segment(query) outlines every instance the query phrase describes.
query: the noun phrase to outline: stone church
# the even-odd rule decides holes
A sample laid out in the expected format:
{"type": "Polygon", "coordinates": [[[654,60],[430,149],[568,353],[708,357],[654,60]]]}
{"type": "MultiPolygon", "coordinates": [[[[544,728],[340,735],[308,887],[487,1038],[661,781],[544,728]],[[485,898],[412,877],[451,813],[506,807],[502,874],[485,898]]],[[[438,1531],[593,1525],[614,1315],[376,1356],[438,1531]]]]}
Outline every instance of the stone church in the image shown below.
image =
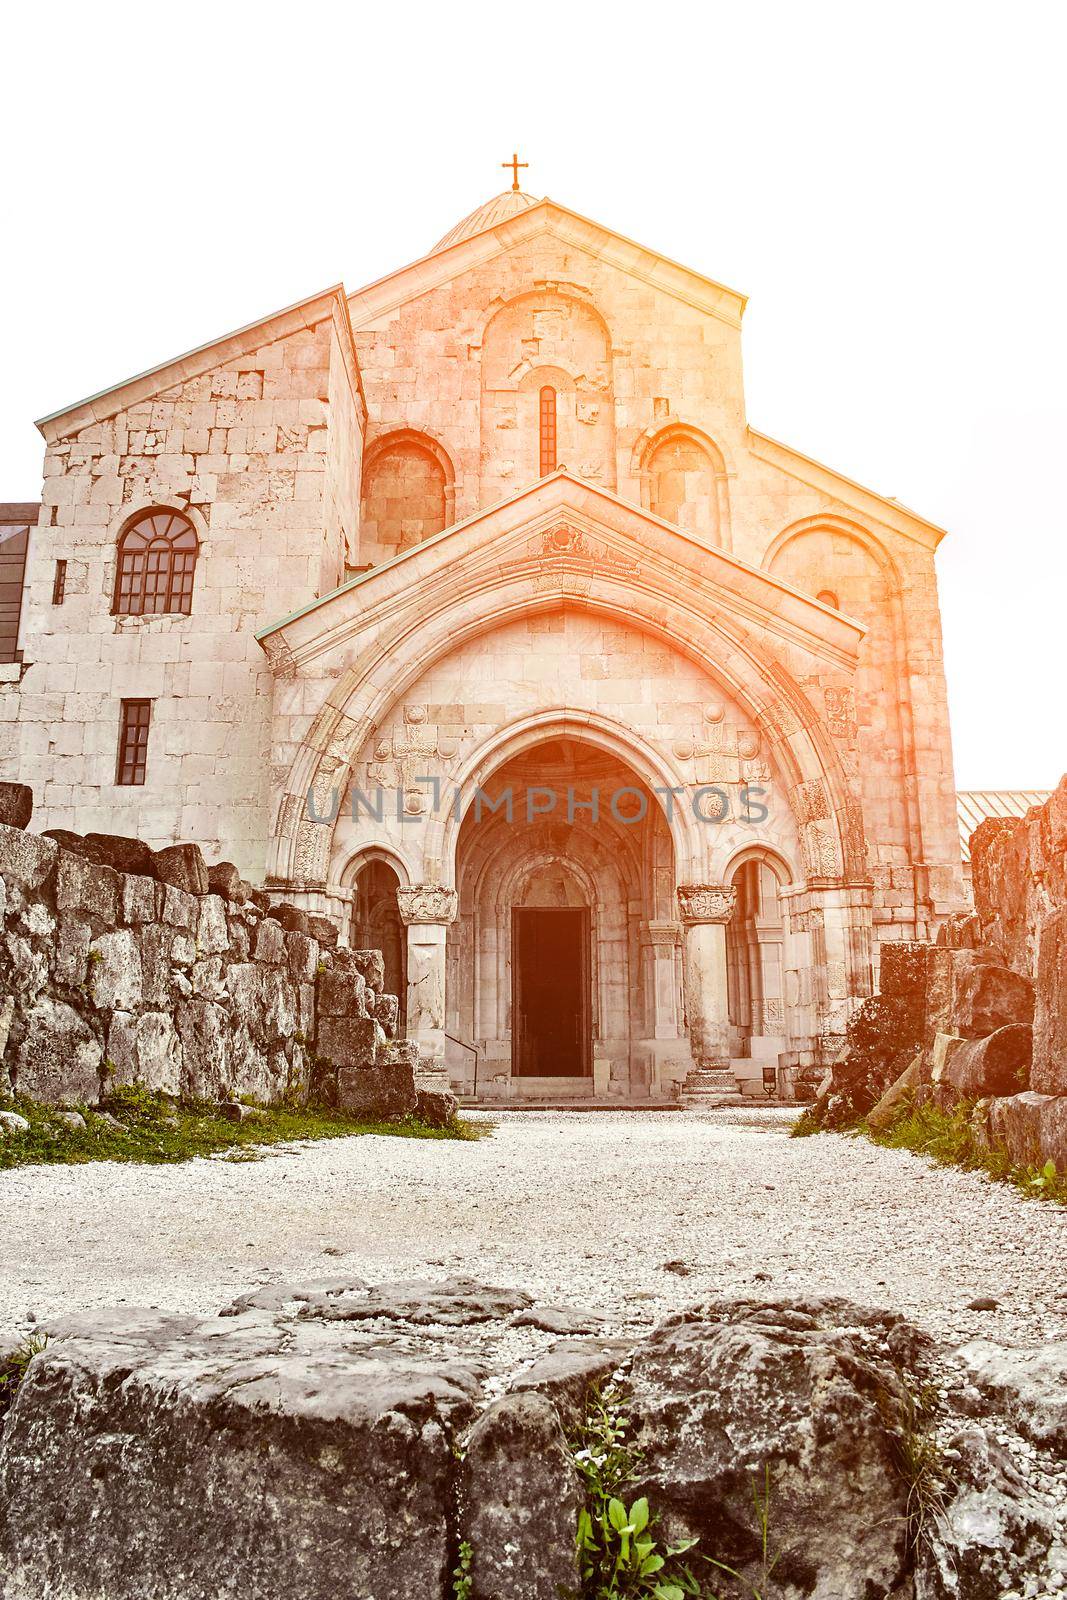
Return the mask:
{"type": "Polygon", "coordinates": [[[934,556],[943,530],[747,423],[740,356],[743,295],[557,203],[515,185],[463,219],[422,258],[351,294],[340,284],[41,420],[47,449],[40,509],[30,533],[16,649],[0,671],[0,775],[34,785],[35,827],[136,834],[155,845],[194,840],[279,898],[330,916],[350,944],[380,946],[427,1076],[482,1098],[601,1096],[674,1099],[685,1082],[762,1090],[825,1061],[838,1049],[849,1012],[876,986],[881,942],[926,937],[963,899],[934,556]]]}

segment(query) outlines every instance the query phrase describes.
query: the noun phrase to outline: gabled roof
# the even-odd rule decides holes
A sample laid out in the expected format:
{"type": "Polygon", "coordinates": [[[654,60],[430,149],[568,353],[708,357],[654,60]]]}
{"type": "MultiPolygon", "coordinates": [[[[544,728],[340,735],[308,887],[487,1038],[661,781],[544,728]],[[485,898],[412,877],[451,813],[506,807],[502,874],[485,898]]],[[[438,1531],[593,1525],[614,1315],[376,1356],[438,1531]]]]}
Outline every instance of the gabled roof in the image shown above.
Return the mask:
{"type": "Polygon", "coordinates": [[[36,425],[49,444],[110,417],[171,387],[301,329],[315,327],[332,314],[343,332],[353,385],[365,407],[344,286],[340,282],[323,291],[269,315],[38,420],[36,425]]]}
{"type": "Polygon", "coordinates": [[[337,623],[400,597],[415,604],[447,571],[451,578],[461,566],[478,566],[489,585],[511,564],[507,551],[556,518],[571,519],[594,535],[611,541],[622,555],[663,574],[672,587],[682,586],[691,596],[699,592],[709,613],[725,610],[788,643],[800,645],[847,671],[853,666],[865,628],[862,623],[818,601],[782,579],[702,540],[607,490],[562,469],[385,561],[254,634],[262,645],[275,634],[287,634],[296,651],[316,653],[332,643],[337,623]]]}
{"type": "Polygon", "coordinates": [[[844,474],[749,426],[747,430],[749,447],[755,456],[804,483],[860,509],[883,523],[933,549],[937,548],[947,531],[896,500],[870,489],[844,474]]]}
{"type": "Polygon", "coordinates": [[[427,255],[351,294],[349,302],[354,324],[360,325],[450,281],[474,266],[545,232],[552,233],[572,246],[732,325],[739,328],[746,301],[746,296],[545,197],[500,220],[488,222],[479,231],[467,232],[466,227],[496,202],[474,212],[427,255]]]}

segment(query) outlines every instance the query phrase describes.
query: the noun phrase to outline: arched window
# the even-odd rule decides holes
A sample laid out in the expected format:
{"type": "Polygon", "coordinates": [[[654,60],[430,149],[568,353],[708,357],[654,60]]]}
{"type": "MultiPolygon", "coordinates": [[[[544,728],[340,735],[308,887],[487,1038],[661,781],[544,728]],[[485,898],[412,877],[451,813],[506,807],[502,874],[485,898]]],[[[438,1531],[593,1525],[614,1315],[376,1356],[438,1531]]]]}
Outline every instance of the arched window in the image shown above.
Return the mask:
{"type": "Polygon", "coordinates": [[[840,609],[838,598],[835,592],[827,590],[822,590],[816,596],[817,600],[823,604],[831,607],[834,609],[840,609]]]}
{"type": "Polygon", "coordinates": [[[540,389],[540,476],[543,477],[555,471],[557,466],[557,397],[555,388],[547,386],[540,389]]]}
{"type": "Polygon", "coordinates": [[[127,528],[120,538],[113,615],[190,614],[194,572],[198,551],[198,539],[191,522],[181,513],[164,508],[144,512],[127,528]]]}

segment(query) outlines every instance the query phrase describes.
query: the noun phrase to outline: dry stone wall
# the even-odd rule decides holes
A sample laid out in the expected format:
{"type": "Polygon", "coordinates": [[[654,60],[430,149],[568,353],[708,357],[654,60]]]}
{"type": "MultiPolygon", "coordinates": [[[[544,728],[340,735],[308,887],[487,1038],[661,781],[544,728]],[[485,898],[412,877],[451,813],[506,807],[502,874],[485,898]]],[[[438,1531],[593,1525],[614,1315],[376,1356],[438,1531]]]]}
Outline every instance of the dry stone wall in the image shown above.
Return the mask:
{"type": "Polygon", "coordinates": [[[816,1102],[814,1117],[827,1126],[847,1126],[864,1117],[875,1128],[888,1126],[906,1101],[933,1102],[946,1111],[969,1105],[977,1142],[1006,1152],[1017,1165],[1040,1165],[1053,1160],[1059,1173],[1067,1172],[1067,777],[1044,806],[1032,808],[1023,819],[995,819],[980,825],[971,842],[976,911],[948,920],[935,944],[906,943],[882,952],[881,993],[863,1004],[850,1021],[847,1047],[832,1068],[816,1102]]]}
{"type": "Polygon", "coordinates": [[[181,845],[154,853],[137,840],[67,835],[57,839],[0,823],[0,1089],[51,1104],[93,1103],[116,1086],[137,1084],[184,1099],[218,1101],[249,1095],[266,1103],[314,1099],[379,1118],[415,1111],[414,1048],[396,1039],[397,999],[385,993],[381,953],[338,948],[334,925],[289,906],[271,906],[226,864],[207,869],[197,846],[181,845]]]}

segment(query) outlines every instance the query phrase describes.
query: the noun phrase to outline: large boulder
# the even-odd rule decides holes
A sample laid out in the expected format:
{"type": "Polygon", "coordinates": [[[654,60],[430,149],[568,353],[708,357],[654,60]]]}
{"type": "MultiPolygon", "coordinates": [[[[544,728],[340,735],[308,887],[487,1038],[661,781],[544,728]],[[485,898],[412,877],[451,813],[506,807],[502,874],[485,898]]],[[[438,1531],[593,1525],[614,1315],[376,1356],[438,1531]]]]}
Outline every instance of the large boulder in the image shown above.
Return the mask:
{"type": "Polygon", "coordinates": [[[46,1104],[75,1104],[95,1101],[98,1095],[103,1054],[100,1043],[81,1016],[71,1006],[43,994],[26,1013],[23,1020],[23,1037],[15,1056],[15,1087],[19,1093],[46,1104]]]}
{"type": "Polygon", "coordinates": [[[1011,1095],[1027,1087],[1033,1047],[1032,1029],[1027,1023],[1008,1024],[983,1038],[960,1040],[945,1061],[939,1080],[943,1087],[953,1091],[957,1098],[977,1099],[984,1096],[1011,1095]]]}
{"type": "Polygon", "coordinates": [[[635,1352],[630,1374],[637,1442],[646,1454],[641,1488],[664,1514],[668,1536],[698,1537],[703,1551],[739,1570],[749,1585],[767,1591],[760,1507],[769,1503],[769,1555],[775,1559],[773,1593],[782,1599],[861,1600],[890,1593],[905,1580],[909,1557],[907,1531],[908,1487],[899,1468],[899,1441],[908,1411],[894,1351],[899,1356],[914,1348],[914,1333],[898,1319],[833,1300],[786,1303],[757,1301],[716,1302],[668,1320],[635,1352]]]}
{"type": "Polygon", "coordinates": [[[414,1114],[417,1106],[417,1094],[412,1070],[403,1064],[391,1065],[382,1064],[364,1067],[340,1068],[337,1073],[337,1107],[351,1115],[372,1121],[398,1121],[414,1114]]]}
{"type": "Polygon", "coordinates": [[[483,1413],[467,1439],[460,1495],[459,1529],[473,1551],[471,1600],[544,1600],[577,1589],[578,1577],[575,1540],[576,1521],[584,1502],[579,1479],[556,1409],[542,1394],[533,1392],[504,1395],[483,1413]]]}
{"type": "Polygon", "coordinates": [[[14,782],[5,781],[0,783],[0,824],[19,829],[25,829],[31,820],[33,807],[33,793],[30,786],[14,782]]]}
{"type": "Polygon", "coordinates": [[[978,962],[964,975],[954,996],[953,1013],[954,1032],[965,1038],[980,1039],[1012,1024],[1032,1025],[1034,1016],[1034,989],[1028,979],[1006,967],[987,962],[978,962]]]}
{"type": "Polygon", "coordinates": [[[1045,921],[1041,929],[1037,979],[1037,997],[1034,1032],[1035,1053],[1032,1086],[1040,1092],[1067,1096],[1067,906],[1045,921]]]}
{"type": "Polygon", "coordinates": [[[1034,1091],[1027,1091],[1016,1095],[991,1099],[989,1110],[989,1132],[992,1145],[1006,1152],[1015,1165],[1040,1167],[1052,1159],[1061,1173],[1067,1172],[1067,1097],[1042,1095],[1034,1091]]]}
{"type": "Polygon", "coordinates": [[[917,1550],[914,1600],[1004,1600],[1005,1595],[1015,1592],[1018,1576],[1045,1571],[1055,1535],[1054,1521],[1047,1508],[1036,1499],[1029,1484],[1013,1465],[1010,1455],[977,1423],[972,1421],[948,1438],[946,1447],[954,1464],[952,1488],[926,1522],[917,1550]]]}
{"type": "Polygon", "coordinates": [[[152,869],[157,880],[187,894],[199,896],[211,892],[208,870],[199,846],[192,844],[175,844],[155,852],[152,859],[152,869]]]}
{"type": "Polygon", "coordinates": [[[974,1383],[996,1407],[1006,1412],[1019,1431],[1038,1445],[1050,1447],[1062,1457],[1067,1457],[1067,1340],[1032,1348],[1005,1347],[988,1340],[974,1340],[962,1346],[958,1352],[967,1365],[974,1383]]]}
{"type": "Polygon", "coordinates": [[[375,1334],[282,1322],[256,1312],[219,1321],[134,1312],[88,1316],[34,1358],[19,1389],[0,1446],[0,1559],[8,1600],[49,1594],[117,1600],[215,1600],[228,1593],[254,1600],[436,1600],[444,1595],[449,1561],[456,1432],[473,1418],[478,1387],[475,1368],[439,1352],[421,1353],[375,1334]]]}
{"type": "Polygon", "coordinates": [[[8,884],[16,885],[25,892],[41,891],[55,869],[60,856],[59,845],[42,835],[34,834],[0,823],[0,877],[8,884]]]}

